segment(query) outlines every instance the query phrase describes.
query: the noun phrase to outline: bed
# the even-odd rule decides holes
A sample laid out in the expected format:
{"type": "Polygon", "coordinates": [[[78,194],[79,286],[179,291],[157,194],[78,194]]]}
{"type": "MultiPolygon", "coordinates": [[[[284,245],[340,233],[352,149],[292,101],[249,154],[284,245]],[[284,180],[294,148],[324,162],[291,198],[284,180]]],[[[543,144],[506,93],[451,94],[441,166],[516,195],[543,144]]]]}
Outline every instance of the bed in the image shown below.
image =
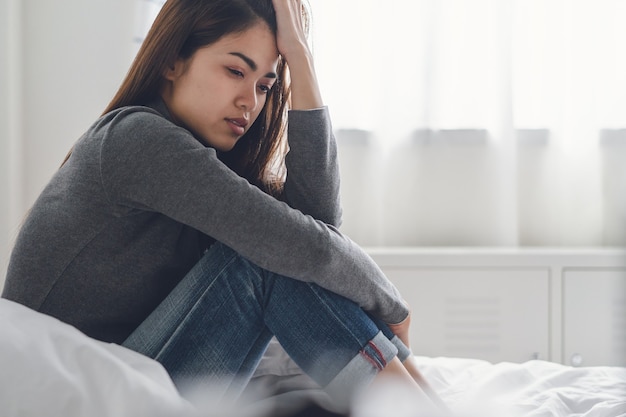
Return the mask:
{"type": "MultiPolygon", "coordinates": [[[[72,327],[7,300],[0,299],[0,417],[108,417],[213,416],[240,415],[234,410],[218,410],[208,402],[198,405],[181,398],[164,370],[158,363],[119,346],[90,339],[72,327]]],[[[626,417],[626,367],[591,367],[575,368],[537,360],[520,364],[508,363],[492,363],[472,359],[418,357],[424,375],[448,405],[460,416],[492,415],[518,417],[626,417]]],[[[279,355],[264,358],[249,387],[267,387],[273,394],[267,399],[248,403],[240,413],[245,416],[322,415],[327,406],[325,395],[302,375],[294,364],[279,355]],[[299,388],[293,391],[283,392],[284,384],[299,388]],[[282,366],[268,366],[278,361],[282,366]]],[[[352,414],[356,417],[368,417],[373,414],[383,417],[375,408],[386,404],[378,403],[352,414]]],[[[401,417],[402,411],[395,412],[386,414],[401,417]]]]}

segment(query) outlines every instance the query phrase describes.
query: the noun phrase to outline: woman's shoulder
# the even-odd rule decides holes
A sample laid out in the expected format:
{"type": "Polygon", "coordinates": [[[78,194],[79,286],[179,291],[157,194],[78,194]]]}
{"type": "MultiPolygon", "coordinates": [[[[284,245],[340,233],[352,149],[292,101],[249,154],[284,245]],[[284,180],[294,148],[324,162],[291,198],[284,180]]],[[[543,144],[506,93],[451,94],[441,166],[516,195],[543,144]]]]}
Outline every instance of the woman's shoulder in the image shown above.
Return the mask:
{"type": "Polygon", "coordinates": [[[137,168],[143,164],[153,164],[161,158],[167,158],[171,161],[178,155],[183,155],[192,150],[206,149],[188,130],[178,126],[159,110],[149,106],[128,106],[115,109],[105,114],[95,121],[82,137],[76,142],[72,153],[75,164],[99,165],[100,172],[114,172],[137,168]]]}
{"type": "Polygon", "coordinates": [[[167,115],[163,114],[153,107],[148,106],[132,105],[115,109],[105,114],[99,118],[94,125],[94,130],[106,130],[107,134],[113,131],[130,131],[127,133],[136,132],[147,132],[160,129],[164,127],[176,127],[176,125],[170,121],[167,115]]]}
{"type": "Polygon", "coordinates": [[[147,128],[159,130],[159,126],[172,124],[157,111],[147,106],[127,106],[116,109],[104,114],[94,121],[91,125],[76,142],[73,147],[72,151],[75,161],[78,155],[82,161],[90,156],[93,158],[99,155],[105,143],[116,146],[124,145],[124,143],[131,144],[131,141],[127,140],[133,136],[150,136],[147,128]],[[142,131],[146,133],[143,135],[137,133],[142,131]]]}
{"type": "Polygon", "coordinates": [[[150,106],[126,106],[114,110],[102,116],[94,125],[91,133],[100,140],[102,146],[110,148],[144,148],[148,146],[169,146],[196,147],[201,146],[189,131],[177,125],[170,120],[169,114],[161,109],[150,106]]]}

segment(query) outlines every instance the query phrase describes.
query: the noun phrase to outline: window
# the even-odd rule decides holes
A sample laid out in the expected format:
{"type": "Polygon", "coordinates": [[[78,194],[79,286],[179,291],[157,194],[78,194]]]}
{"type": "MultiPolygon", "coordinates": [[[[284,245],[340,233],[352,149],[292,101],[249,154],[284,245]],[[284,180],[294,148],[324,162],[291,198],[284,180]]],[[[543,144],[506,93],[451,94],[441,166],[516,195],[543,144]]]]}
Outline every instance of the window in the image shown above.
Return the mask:
{"type": "MultiPolygon", "coordinates": [[[[626,183],[626,136],[626,56],[623,52],[623,41],[626,37],[626,2],[620,0],[396,0],[386,2],[368,0],[313,1],[313,47],[323,95],[331,111],[340,147],[345,215],[344,231],[363,245],[507,245],[593,246],[626,245],[626,202],[622,196],[626,183]]],[[[146,22],[150,22],[163,1],[141,0],[146,22]]]]}

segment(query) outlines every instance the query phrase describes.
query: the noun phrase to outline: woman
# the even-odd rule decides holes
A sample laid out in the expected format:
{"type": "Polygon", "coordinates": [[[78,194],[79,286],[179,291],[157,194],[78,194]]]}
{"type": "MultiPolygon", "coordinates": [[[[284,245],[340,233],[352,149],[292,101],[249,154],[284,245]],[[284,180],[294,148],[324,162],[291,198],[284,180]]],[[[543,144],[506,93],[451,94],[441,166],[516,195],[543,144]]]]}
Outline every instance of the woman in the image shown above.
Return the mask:
{"type": "Polygon", "coordinates": [[[104,115],[82,136],[36,202],[22,228],[12,254],[3,296],[70,323],[91,337],[121,344],[161,361],[179,387],[218,380],[225,396],[239,394],[274,334],[291,357],[343,405],[348,405],[356,387],[365,386],[378,375],[395,374],[418,390],[419,375],[408,353],[409,310],[398,292],[365,253],[336,229],[340,221],[336,148],[327,111],[323,105],[306,39],[301,0],[169,0],[163,6],[126,78],[104,115]],[[290,106],[287,137],[290,151],[285,160],[287,175],[284,181],[272,169],[280,159],[287,102],[290,106]]]}

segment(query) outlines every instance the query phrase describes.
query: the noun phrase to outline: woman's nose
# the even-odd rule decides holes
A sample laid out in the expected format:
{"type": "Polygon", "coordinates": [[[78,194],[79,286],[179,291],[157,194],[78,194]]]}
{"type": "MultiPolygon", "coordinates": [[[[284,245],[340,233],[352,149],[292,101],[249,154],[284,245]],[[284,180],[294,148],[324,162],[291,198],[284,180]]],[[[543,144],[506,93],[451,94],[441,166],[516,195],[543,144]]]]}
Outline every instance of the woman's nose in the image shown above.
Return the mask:
{"type": "Polygon", "coordinates": [[[248,112],[253,112],[256,108],[258,104],[258,98],[256,92],[256,86],[248,87],[242,88],[237,98],[236,105],[241,108],[248,112]]]}

